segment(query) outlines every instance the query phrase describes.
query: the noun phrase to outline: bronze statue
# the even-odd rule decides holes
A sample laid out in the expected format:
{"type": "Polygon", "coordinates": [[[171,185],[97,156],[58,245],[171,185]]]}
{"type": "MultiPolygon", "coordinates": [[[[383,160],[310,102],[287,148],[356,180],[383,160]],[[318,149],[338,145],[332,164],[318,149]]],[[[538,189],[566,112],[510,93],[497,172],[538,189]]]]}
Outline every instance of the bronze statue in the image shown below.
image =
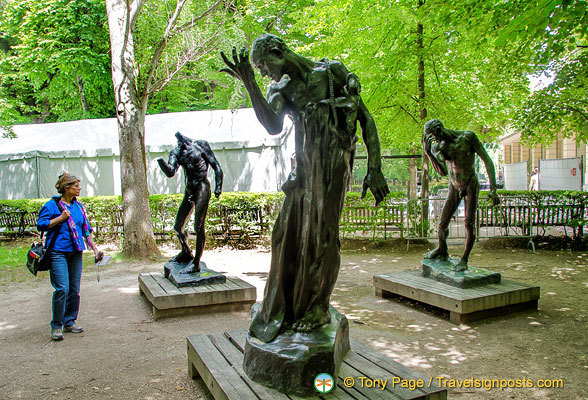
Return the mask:
{"type": "Polygon", "coordinates": [[[232,61],[221,53],[227,67],[223,71],[242,81],[249,94],[258,119],[271,135],[281,133],[284,116],[290,115],[295,123],[296,167],[283,186],[285,198],[272,235],[272,260],[261,309],[254,314],[249,333],[264,342],[270,342],[282,331],[291,327],[294,331],[309,332],[330,321],[329,300],[336,281],[340,266],[339,222],[354,156],[358,121],[368,153],[368,171],[363,183],[363,196],[370,189],[379,204],[390,191],[381,170],[380,145],[375,122],[359,95],[360,87],[358,78],[341,63],[327,60],[313,61],[293,53],[279,37],[267,34],[256,39],[252,46],[250,63],[248,52],[244,47],[239,54],[233,47],[232,61]],[[263,76],[269,76],[274,82],[269,89],[265,98],[256,82],[252,63],[263,76]]]}
{"type": "Polygon", "coordinates": [[[181,165],[184,169],[185,177],[185,193],[182,202],[179,206],[174,227],[181,245],[181,251],[171,260],[180,263],[189,263],[182,273],[196,272],[200,271],[200,264],[205,242],[205,221],[211,194],[210,184],[207,177],[208,167],[212,167],[215,173],[215,187],[214,194],[218,198],[222,192],[223,172],[208,142],[201,140],[193,140],[177,132],[175,135],[177,139],[177,145],[170,153],[168,163],[162,157],[157,160],[162,171],[170,178],[174,176],[181,165]],[[184,227],[195,209],[195,222],[196,244],[195,254],[193,256],[184,227]]]}
{"type": "Polygon", "coordinates": [[[479,190],[479,184],[475,169],[475,155],[477,154],[484,162],[490,183],[490,192],[488,196],[493,205],[497,205],[499,200],[496,190],[495,172],[493,163],[476,135],[470,131],[458,131],[447,129],[437,118],[427,122],[424,127],[423,148],[436,172],[443,176],[449,176],[449,188],[448,195],[443,208],[438,228],[439,246],[425,255],[426,259],[448,260],[447,238],[449,233],[449,223],[461,200],[465,200],[465,226],[466,234],[464,252],[460,260],[454,268],[455,271],[465,271],[468,267],[468,259],[475,240],[475,221],[479,190]]]}

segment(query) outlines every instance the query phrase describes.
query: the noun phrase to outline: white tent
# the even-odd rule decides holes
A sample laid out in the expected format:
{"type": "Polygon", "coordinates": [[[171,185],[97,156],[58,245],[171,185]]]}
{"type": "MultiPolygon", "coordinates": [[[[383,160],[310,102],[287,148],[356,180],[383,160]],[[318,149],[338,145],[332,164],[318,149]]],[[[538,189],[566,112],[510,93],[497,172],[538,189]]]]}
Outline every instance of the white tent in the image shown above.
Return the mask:
{"type": "MultiPolygon", "coordinates": [[[[159,168],[155,158],[162,157],[167,160],[170,151],[176,144],[175,131],[194,139],[202,139],[209,142],[224,172],[223,191],[278,191],[291,169],[290,159],[294,151],[294,137],[291,121],[286,118],[283,133],[274,136],[269,135],[257,119],[253,109],[219,110],[146,115],[145,127],[149,190],[151,194],[174,193],[183,192],[184,178],[181,171],[172,179],[167,178],[159,168]]],[[[68,171],[82,179],[82,195],[117,195],[121,194],[118,134],[116,118],[53,123],[15,126],[16,139],[0,139],[0,199],[44,198],[55,194],[54,185],[61,171],[68,171]]],[[[214,185],[213,174],[210,170],[211,184],[214,185]]]]}

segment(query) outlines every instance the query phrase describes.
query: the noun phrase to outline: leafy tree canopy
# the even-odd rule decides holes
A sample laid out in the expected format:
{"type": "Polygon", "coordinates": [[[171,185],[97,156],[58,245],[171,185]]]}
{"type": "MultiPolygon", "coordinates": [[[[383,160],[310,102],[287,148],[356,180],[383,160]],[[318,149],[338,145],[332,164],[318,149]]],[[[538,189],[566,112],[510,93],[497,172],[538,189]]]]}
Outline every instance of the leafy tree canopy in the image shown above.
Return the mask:
{"type": "Polygon", "coordinates": [[[0,97],[10,107],[15,121],[52,121],[78,119],[113,115],[114,108],[110,75],[109,45],[104,2],[100,0],[49,0],[41,2],[30,0],[8,0],[2,10],[0,29],[4,51],[0,59],[0,71],[3,77],[0,89],[0,97]]]}

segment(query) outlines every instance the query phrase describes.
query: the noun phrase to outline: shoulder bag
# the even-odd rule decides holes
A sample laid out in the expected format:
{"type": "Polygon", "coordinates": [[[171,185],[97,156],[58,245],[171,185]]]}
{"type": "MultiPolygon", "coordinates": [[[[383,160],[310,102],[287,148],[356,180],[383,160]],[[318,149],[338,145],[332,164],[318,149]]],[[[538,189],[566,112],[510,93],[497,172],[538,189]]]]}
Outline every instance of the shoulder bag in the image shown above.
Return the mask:
{"type": "MultiPolygon", "coordinates": [[[[50,229],[56,231],[47,248],[45,247],[42,240],[44,232],[41,233],[40,240],[38,243],[33,243],[27,255],[27,259],[26,266],[31,273],[36,276],[38,271],[46,271],[50,269],[51,262],[50,261],[50,251],[54,246],[57,236],[58,236],[57,231],[62,223],[60,223],[50,229]]],[[[60,211],[63,211],[58,201],[54,199],[60,211]]]]}

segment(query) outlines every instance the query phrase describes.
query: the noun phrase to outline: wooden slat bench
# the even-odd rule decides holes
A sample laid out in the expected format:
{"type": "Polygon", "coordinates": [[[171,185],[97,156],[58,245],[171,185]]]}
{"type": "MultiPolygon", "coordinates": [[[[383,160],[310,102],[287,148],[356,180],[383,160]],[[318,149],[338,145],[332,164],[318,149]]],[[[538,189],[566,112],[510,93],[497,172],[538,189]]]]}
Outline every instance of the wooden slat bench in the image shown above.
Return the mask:
{"type": "Polygon", "coordinates": [[[397,295],[446,310],[450,312],[450,321],[455,324],[464,323],[516,311],[536,309],[540,295],[540,288],[513,281],[503,280],[497,284],[492,284],[466,289],[457,288],[422,276],[420,270],[413,270],[373,276],[376,296],[385,298],[397,295]]]}
{"type": "Polygon", "coordinates": [[[388,237],[388,234],[397,233],[402,236],[405,225],[405,220],[406,206],[402,204],[388,204],[382,205],[378,208],[352,205],[346,205],[343,210],[340,222],[340,229],[344,232],[349,232],[353,233],[360,232],[369,233],[374,237],[379,236],[388,237]]]}
{"type": "MultiPolygon", "coordinates": [[[[364,344],[352,340],[351,349],[341,367],[338,379],[338,386],[333,392],[310,398],[314,399],[422,399],[447,399],[447,389],[441,389],[422,376],[381,354],[364,344]],[[362,387],[360,377],[367,377],[380,380],[388,380],[384,391],[379,387],[362,387]],[[425,387],[412,390],[399,384],[393,384],[393,379],[411,381],[423,380],[425,387]],[[353,378],[356,383],[350,387],[346,387],[342,380],[348,377],[353,378]]],[[[243,351],[246,339],[246,330],[239,330],[205,335],[200,334],[187,337],[188,373],[191,378],[201,377],[215,399],[274,399],[278,400],[299,399],[299,397],[284,394],[249,380],[242,367],[243,361],[243,351]]]]}
{"type": "Polygon", "coordinates": [[[205,285],[193,287],[177,287],[164,277],[162,273],[141,273],[138,278],[140,293],[146,297],[151,304],[153,317],[155,319],[193,314],[227,311],[249,311],[252,305],[256,300],[256,287],[236,277],[227,277],[224,284],[205,285]]]}
{"type": "Polygon", "coordinates": [[[31,213],[24,211],[15,211],[4,209],[0,211],[0,233],[1,233],[7,236],[23,236],[28,233],[36,234],[37,230],[36,225],[38,217],[38,212],[31,213]]]}

